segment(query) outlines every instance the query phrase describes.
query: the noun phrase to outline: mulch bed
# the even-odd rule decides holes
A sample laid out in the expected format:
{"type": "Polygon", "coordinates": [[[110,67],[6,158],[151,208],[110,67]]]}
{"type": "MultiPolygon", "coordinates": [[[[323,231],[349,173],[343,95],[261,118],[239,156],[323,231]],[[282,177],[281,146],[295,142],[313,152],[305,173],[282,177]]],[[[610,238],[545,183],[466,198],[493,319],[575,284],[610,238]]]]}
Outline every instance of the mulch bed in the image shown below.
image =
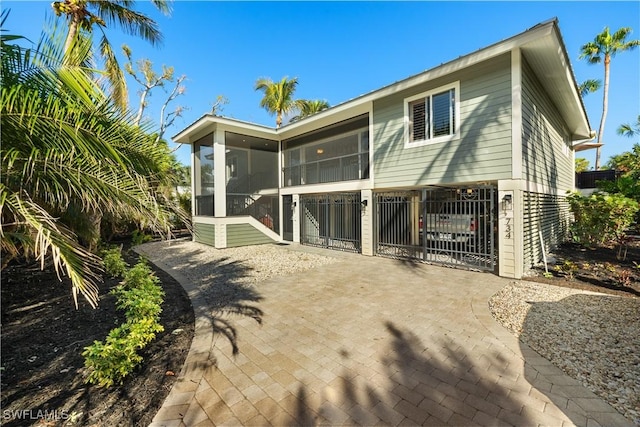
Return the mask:
{"type": "MultiPolygon", "coordinates": [[[[141,352],[145,361],[123,384],[107,389],[84,383],[86,376],[82,351],[95,340],[104,340],[110,330],[124,321],[124,315],[115,309],[115,298],[108,293],[120,280],[106,277],[100,288],[100,306],[95,310],[79,296],[79,309],[75,308],[68,280],[61,282],[50,267],[41,272],[39,265],[14,264],[2,271],[1,285],[2,355],[1,387],[2,425],[11,426],[38,425],[66,425],[133,426],[148,425],[168,394],[184,362],[193,338],[194,316],[190,301],[182,286],[166,273],[151,265],[161,282],[166,295],[160,320],[165,329],[152,343],[141,352]]],[[[125,258],[131,266],[137,261],[137,255],[130,251],[125,258]]]]}
{"type": "Polygon", "coordinates": [[[630,244],[627,248],[626,259],[622,260],[617,259],[617,249],[612,247],[586,248],[574,243],[567,243],[553,251],[554,263],[548,267],[552,277],[544,277],[544,266],[538,267],[534,270],[538,275],[525,278],[532,281],[566,287],[628,297],[640,297],[640,242],[636,241],[630,244]]]}

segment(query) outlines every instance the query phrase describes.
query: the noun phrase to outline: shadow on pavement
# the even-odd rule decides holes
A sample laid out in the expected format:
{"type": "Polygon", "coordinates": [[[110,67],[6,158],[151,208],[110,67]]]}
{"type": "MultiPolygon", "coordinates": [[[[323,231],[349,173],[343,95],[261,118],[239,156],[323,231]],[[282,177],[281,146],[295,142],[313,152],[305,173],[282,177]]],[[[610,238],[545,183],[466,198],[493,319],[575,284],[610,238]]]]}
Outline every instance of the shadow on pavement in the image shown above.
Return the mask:
{"type": "MultiPolygon", "coordinates": [[[[518,399],[511,398],[509,389],[488,381],[483,373],[488,370],[503,369],[509,363],[496,352],[488,356],[476,357],[463,351],[454,341],[444,337],[435,341],[436,345],[427,346],[409,330],[398,326],[392,322],[384,322],[388,335],[386,357],[381,360],[382,371],[370,378],[363,378],[358,372],[347,368],[348,360],[344,361],[342,373],[324,390],[319,393],[300,383],[296,396],[295,403],[289,414],[293,417],[289,424],[309,425],[326,424],[347,424],[370,425],[381,423],[395,425],[400,423],[414,425],[471,425],[484,424],[531,425],[534,421],[521,414],[523,406],[518,399]]],[[[348,353],[345,349],[342,353],[344,359],[348,359],[348,353]]]]}

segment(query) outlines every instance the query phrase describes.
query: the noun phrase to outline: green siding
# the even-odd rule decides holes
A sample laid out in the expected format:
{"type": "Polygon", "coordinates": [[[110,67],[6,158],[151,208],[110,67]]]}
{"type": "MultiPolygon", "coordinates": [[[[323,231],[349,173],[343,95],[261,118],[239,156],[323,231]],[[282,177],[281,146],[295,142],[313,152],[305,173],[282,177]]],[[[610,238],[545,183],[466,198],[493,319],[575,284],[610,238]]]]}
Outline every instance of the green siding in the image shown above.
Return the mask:
{"type": "Polygon", "coordinates": [[[510,179],[512,172],[511,117],[511,85],[510,54],[506,54],[467,69],[398,93],[374,102],[373,114],[374,130],[374,177],[376,188],[504,179],[510,179]],[[454,141],[418,147],[405,148],[403,137],[404,98],[460,80],[460,138],[454,141]]]}
{"type": "Polygon", "coordinates": [[[523,179],[564,191],[573,189],[573,182],[574,166],[569,147],[565,148],[569,139],[561,116],[529,66],[523,58],[523,89],[522,93],[523,125],[522,145],[523,163],[523,179]]]}
{"type": "Polygon", "coordinates": [[[194,240],[197,242],[213,246],[215,246],[215,224],[194,223],[193,226],[194,240]]]}
{"type": "Polygon", "coordinates": [[[249,224],[228,224],[226,229],[227,235],[227,247],[232,247],[271,243],[275,241],[270,238],[249,224]]]}

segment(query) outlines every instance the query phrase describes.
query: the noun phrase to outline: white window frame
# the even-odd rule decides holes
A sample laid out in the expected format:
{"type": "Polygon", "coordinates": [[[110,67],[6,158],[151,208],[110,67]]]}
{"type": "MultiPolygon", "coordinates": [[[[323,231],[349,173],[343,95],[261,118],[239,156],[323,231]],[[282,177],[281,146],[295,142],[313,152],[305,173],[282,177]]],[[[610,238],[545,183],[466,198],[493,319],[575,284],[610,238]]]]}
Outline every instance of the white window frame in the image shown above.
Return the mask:
{"type": "MultiPolygon", "coordinates": [[[[433,89],[404,99],[404,144],[405,148],[410,148],[447,142],[454,140],[459,138],[459,132],[461,119],[460,116],[460,82],[457,81],[450,84],[438,87],[433,89]],[[453,133],[449,135],[444,135],[433,138],[429,138],[422,140],[414,141],[410,141],[410,110],[409,106],[411,102],[429,97],[451,90],[454,89],[454,126],[453,133]]],[[[433,117],[433,112],[430,112],[430,117],[433,117]]],[[[429,127],[432,128],[431,124],[429,127]]]]}

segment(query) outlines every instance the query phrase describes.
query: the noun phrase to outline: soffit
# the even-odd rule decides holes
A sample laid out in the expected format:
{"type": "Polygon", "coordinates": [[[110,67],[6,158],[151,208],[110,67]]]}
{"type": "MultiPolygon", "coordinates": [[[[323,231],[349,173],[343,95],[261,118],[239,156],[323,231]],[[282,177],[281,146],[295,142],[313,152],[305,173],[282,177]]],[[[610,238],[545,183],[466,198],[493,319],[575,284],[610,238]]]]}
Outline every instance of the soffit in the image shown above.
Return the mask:
{"type": "Polygon", "coordinates": [[[520,47],[522,54],[559,112],[575,138],[589,139],[591,131],[582,100],[579,94],[574,75],[562,41],[557,31],[552,31],[546,36],[529,41],[520,47]]]}

